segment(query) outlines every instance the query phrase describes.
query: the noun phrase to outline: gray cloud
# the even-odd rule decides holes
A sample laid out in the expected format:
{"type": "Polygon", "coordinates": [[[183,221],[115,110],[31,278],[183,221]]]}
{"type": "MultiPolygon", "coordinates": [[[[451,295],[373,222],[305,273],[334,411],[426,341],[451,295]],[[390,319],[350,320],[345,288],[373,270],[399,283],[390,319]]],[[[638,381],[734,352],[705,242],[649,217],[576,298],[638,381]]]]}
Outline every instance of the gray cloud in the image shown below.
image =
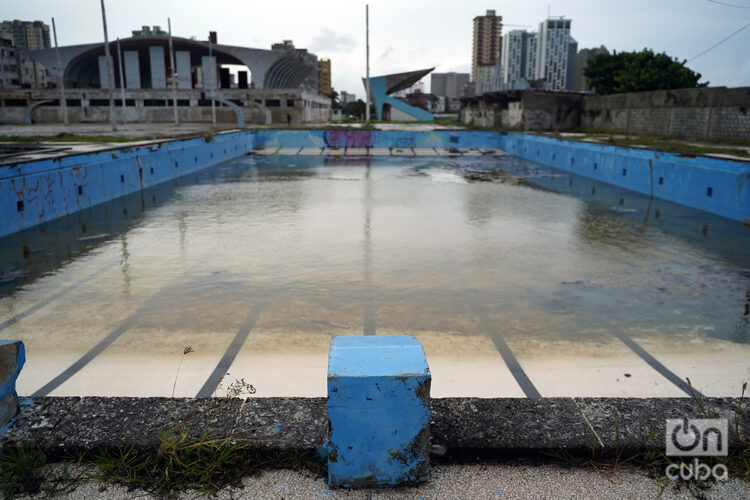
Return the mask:
{"type": "Polygon", "coordinates": [[[323,52],[350,52],[355,49],[356,43],[351,35],[347,34],[338,34],[329,28],[323,26],[320,32],[314,37],[309,49],[318,55],[323,52]]]}

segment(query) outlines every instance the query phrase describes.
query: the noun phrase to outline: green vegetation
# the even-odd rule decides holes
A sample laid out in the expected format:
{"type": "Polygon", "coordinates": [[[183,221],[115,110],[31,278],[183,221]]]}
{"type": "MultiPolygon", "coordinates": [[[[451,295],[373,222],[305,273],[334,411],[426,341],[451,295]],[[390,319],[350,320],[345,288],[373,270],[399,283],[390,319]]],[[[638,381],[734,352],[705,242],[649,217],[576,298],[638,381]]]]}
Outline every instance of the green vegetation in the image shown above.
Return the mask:
{"type": "Polygon", "coordinates": [[[240,440],[236,442],[229,437],[216,439],[206,436],[198,439],[192,438],[183,430],[168,429],[160,437],[160,445],[157,451],[140,452],[129,446],[112,449],[105,449],[85,454],[82,462],[96,466],[96,472],[87,475],[92,479],[111,484],[118,484],[131,488],[139,488],[163,496],[170,496],[178,492],[191,490],[204,493],[214,493],[226,486],[240,487],[242,477],[259,473],[264,469],[275,467],[299,470],[306,469],[318,474],[323,470],[322,464],[312,452],[300,451],[265,456],[253,451],[250,442],[240,440]]]}
{"type": "MultiPolygon", "coordinates": [[[[718,463],[723,464],[727,467],[730,478],[741,478],[746,480],[750,480],[750,442],[743,438],[741,430],[743,425],[743,419],[748,413],[748,406],[745,400],[745,395],[747,388],[747,381],[742,385],[742,391],[736,407],[734,411],[734,419],[729,421],[729,431],[730,451],[727,457],[710,457],[709,466],[718,463]],[[732,450],[732,443],[736,444],[736,449],[732,450]]],[[[710,406],[708,402],[701,397],[695,398],[698,406],[704,418],[719,418],[720,416],[710,406]]],[[[690,385],[690,379],[686,380],[690,385]]]]}
{"type": "Polygon", "coordinates": [[[672,58],[664,53],[656,54],[650,48],[637,52],[614,52],[610,54],[599,54],[590,60],[584,70],[584,74],[587,78],[590,86],[599,94],[608,94],[655,90],[701,87],[707,86],[709,82],[699,83],[701,75],[691,70],[685,66],[686,61],[681,61],[672,58]]]}
{"type": "MultiPolygon", "coordinates": [[[[664,441],[655,442],[656,428],[651,428],[634,449],[623,449],[620,445],[620,422],[616,420],[614,424],[615,436],[615,448],[607,451],[597,439],[592,439],[590,456],[578,456],[561,447],[549,455],[561,464],[590,468],[600,471],[616,470],[625,466],[635,466],[647,469],[664,488],[672,482],[664,474],[667,466],[674,463],[679,464],[689,462],[693,457],[686,457],[686,462],[676,461],[663,452],[664,441]]],[[[748,414],[748,406],[745,397],[747,383],[743,383],[741,395],[734,410],[734,419],[729,421],[729,433],[730,451],[727,457],[702,457],[702,461],[710,467],[720,463],[727,467],[729,479],[741,479],[750,482],[750,443],[742,437],[743,418],[748,414]]],[[[703,418],[720,418],[719,414],[710,406],[708,401],[694,394],[693,399],[703,418]]],[[[685,486],[692,490],[701,490],[710,484],[706,481],[692,480],[688,482],[682,481],[674,485],[685,486]]],[[[690,379],[686,379],[688,384],[692,387],[690,379]]]]}
{"type": "Polygon", "coordinates": [[[716,155],[729,155],[741,158],[750,158],[750,152],[746,148],[750,147],[750,141],[736,140],[701,139],[700,143],[694,143],[677,136],[651,135],[627,135],[621,131],[589,128],[579,128],[574,131],[581,135],[562,135],[558,133],[539,132],[533,134],[567,140],[595,142],[623,147],[634,147],[679,154],[689,156],[716,155]]]}
{"type": "Polygon", "coordinates": [[[11,498],[24,493],[34,494],[40,492],[43,481],[42,470],[47,463],[47,455],[37,446],[28,445],[1,451],[0,460],[0,491],[5,499],[11,498]]]}
{"type": "Polygon", "coordinates": [[[674,153],[687,156],[713,155],[718,154],[730,155],[745,158],[750,158],[750,154],[747,150],[717,146],[692,144],[671,138],[667,138],[656,136],[647,136],[617,137],[611,136],[606,139],[606,143],[626,147],[639,147],[674,153]]]}

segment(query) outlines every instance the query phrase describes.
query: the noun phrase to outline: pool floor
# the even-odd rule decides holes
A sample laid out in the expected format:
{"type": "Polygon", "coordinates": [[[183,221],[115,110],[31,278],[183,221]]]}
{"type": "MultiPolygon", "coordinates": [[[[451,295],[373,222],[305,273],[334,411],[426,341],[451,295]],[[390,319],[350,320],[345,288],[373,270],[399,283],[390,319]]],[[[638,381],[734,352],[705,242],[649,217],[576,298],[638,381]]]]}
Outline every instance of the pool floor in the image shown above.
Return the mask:
{"type": "Polygon", "coordinates": [[[25,342],[28,361],[17,384],[20,395],[121,396],[222,396],[240,380],[256,387],[256,396],[325,396],[328,346],[333,335],[413,334],[423,343],[433,376],[432,397],[688,396],[694,391],[709,396],[739,396],[743,382],[750,381],[750,227],[514,158],[436,158],[285,156],[247,156],[180,180],[0,240],[0,336],[25,342]]]}

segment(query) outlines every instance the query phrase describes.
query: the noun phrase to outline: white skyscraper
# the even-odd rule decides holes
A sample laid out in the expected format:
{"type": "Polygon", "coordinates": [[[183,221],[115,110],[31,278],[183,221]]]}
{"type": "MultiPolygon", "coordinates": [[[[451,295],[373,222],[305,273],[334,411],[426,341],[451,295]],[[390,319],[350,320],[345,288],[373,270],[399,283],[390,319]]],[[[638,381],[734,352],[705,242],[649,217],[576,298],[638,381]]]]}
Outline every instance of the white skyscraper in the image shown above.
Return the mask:
{"type": "Polygon", "coordinates": [[[539,79],[543,78],[546,80],[545,87],[550,90],[559,90],[572,88],[574,71],[574,61],[578,43],[570,36],[571,20],[563,18],[550,18],[540,23],[539,29],[535,78],[539,79]]]}
{"type": "Polygon", "coordinates": [[[523,30],[515,30],[507,33],[502,37],[501,63],[502,71],[502,89],[512,89],[516,84],[525,80],[534,80],[537,44],[536,43],[537,35],[534,33],[530,33],[523,30]]]}

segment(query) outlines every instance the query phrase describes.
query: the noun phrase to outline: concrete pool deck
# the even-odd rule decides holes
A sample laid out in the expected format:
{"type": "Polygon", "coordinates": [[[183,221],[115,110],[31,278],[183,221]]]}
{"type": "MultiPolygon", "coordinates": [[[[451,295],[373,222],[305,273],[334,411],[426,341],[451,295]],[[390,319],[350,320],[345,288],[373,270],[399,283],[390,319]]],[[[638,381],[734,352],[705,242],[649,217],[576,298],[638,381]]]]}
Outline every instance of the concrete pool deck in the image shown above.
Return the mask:
{"type": "MultiPolygon", "coordinates": [[[[547,398],[534,400],[519,398],[436,398],[431,401],[430,435],[431,439],[431,461],[435,463],[474,461],[481,459],[510,460],[521,458],[549,461],[551,454],[567,453],[576,458],[592,458],[592,445],[599,458],[616,453],[664,452],[665,424],[667,418],[726,418],[730,423],[730,450],[741,450],[739,442],[750,438],[750,409],[747,402],[734,398],[707,398],[702,400],[682,398],[547,398]]],[[[12,423],[0,436],[0,446],[7,448],[32,443],[47,450],[51,457],[69,456],[79,450],[91,450],[129,445],[140,451],[155,451],[160,445],[160,431],[177,426],[196,439],[202,436],[230,437],[248,443],[252,450],[269,453],[294,450],[315,451],[324,449],[326,443],[327,403],[325,398],[144,398],[48,397],[21,400],[21,410],[12,423]]]]}

